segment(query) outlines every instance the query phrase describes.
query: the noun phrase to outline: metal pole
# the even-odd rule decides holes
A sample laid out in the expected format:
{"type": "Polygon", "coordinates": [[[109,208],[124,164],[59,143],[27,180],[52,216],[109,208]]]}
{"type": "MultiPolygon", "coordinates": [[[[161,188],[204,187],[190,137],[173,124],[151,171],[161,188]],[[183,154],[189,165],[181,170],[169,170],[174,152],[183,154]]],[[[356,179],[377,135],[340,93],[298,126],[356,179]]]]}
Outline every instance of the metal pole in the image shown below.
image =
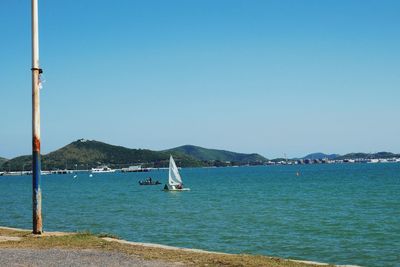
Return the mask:
{"type": "Polygon", "coordinates": [[[32,0],[32,72],[32,137],[33,135],[32,144],[32,167],[33,171],[32,176],[32,188],[33,196],[32,194],[33,208],[33,234],[41,234],[42,232],[41,196],[40,182],[41,170],[40,147],[40,97],[39,86],[40,80],[39,76],[42,71],[39,66],[39,47],[38,24],[38,0],[32,0]]]}

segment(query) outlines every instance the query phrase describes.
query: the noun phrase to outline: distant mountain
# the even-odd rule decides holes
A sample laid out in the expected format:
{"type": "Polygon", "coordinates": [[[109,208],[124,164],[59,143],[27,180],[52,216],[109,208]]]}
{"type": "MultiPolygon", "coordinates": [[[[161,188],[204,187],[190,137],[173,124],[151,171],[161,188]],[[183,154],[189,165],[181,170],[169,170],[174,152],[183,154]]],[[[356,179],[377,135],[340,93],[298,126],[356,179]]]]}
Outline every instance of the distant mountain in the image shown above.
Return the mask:
{"type": "Polygon", "coordinates": [[[181,153],[190,156],[195,159],[201,161],[208,161],[233,162],[241,164],[254,163],[258,163],[256,162],[262,163],[268,160],[262,156],[258,154],[250,154],[238,153],[229,151],[203,148],[198,146],[188,145],[183,146],[177,147],[172,149],[164,150],[164,152],[169,153],[181,153]]]}
{"type": "Polygon", "coordinates": [[[337,154],[326,154],[319,152],[318,153],[314,153],[307,155],[301,159],[308,159],[312,160],[319,159],[335,159],[341,155],[337,154]]]}
{"type": "Polygon", "coordinates": [[[360,153],[351,153],[341,156],[337,158],[338,160],[347,159],[362,159],[360,158],[367,159],[382,159],[389,158],[400,157],[400,154],[396,154],[389,152],[368,153],[363,153],[359,152],[360,153]]]}
{"type": "MultiPolygon", "coordinates": [[[[63,169],[67,168],[70,169],[85,169],[95,167],[104,164],[112,168],[117,168],[126,167],[132,165],[142,165],[145,167],[168,167],[170,154],[172,154],[178,166],[183,167],[222,166],[230,165],[226,161],[234,162],[238,164],[259,164],[267,160],[258,154],[244,154],[220,150],[206,149],[194,146],[185,146],[173,149],[161,151],[154,151],[146,149],[131,149],[120,146],[112,145],[97,141],[81,139],[50,153],[42,156],[42,170],[63,169]]],[[[31,170],[32,157],[27,155],[18,157],[5,161],[0,168],[4,170],[31,170]]]]}

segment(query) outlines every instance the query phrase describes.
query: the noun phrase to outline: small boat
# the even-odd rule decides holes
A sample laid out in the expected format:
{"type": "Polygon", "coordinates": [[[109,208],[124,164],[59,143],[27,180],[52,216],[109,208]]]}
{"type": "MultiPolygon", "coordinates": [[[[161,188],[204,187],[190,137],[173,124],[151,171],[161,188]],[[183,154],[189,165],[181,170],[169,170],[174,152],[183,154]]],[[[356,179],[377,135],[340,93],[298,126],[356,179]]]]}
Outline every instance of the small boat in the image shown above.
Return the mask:
{"type": "Polygon", "coordinates": [[[152,177],[147,178],[147,179],[143,181],[139,181],[139,185],[157,185],[162,184],[157,180],[158,181],[154,181],[150,178],[152,177]]]}
{"type": "Polygon", "coordinates": [[[169,168],[169,173],[168,184],[165,184],[163,191],[188,191],[191,189],[189,188],[184,188],[183,186],[182,179],[179,173],[179,171],[172,156],[173,155],[170,155],[169,168]]]}

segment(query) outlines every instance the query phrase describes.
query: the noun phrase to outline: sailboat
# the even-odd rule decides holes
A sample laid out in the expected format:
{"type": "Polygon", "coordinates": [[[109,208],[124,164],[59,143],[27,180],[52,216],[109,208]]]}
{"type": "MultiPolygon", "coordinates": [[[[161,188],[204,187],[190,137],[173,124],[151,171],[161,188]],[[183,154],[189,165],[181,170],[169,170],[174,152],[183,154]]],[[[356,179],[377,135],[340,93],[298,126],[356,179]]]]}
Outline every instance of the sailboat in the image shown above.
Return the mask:
{"type": "Polygon", "coordinates": [[[169,172],[168,185],[167,183],[164,187],[164,191],[188,191],[191,189],[189,188],[183,188],[182,178],[181,177],[179,173],[178,169],[172,156],[173,155],[170,155],[169,168],[169,172]]]}

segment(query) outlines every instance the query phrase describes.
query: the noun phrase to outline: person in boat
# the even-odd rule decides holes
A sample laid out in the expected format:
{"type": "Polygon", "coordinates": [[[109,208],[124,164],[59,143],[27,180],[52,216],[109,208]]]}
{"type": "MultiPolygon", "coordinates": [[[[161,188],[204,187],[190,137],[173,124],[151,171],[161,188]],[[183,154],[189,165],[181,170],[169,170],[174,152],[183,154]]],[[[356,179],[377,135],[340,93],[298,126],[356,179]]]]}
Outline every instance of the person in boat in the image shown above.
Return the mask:
{"type": "Polygon", "coordinates": [[[184,188],[183,187],[183,185],[182,184],[178,184],[177,188],[180,189],[184,188]]]}

